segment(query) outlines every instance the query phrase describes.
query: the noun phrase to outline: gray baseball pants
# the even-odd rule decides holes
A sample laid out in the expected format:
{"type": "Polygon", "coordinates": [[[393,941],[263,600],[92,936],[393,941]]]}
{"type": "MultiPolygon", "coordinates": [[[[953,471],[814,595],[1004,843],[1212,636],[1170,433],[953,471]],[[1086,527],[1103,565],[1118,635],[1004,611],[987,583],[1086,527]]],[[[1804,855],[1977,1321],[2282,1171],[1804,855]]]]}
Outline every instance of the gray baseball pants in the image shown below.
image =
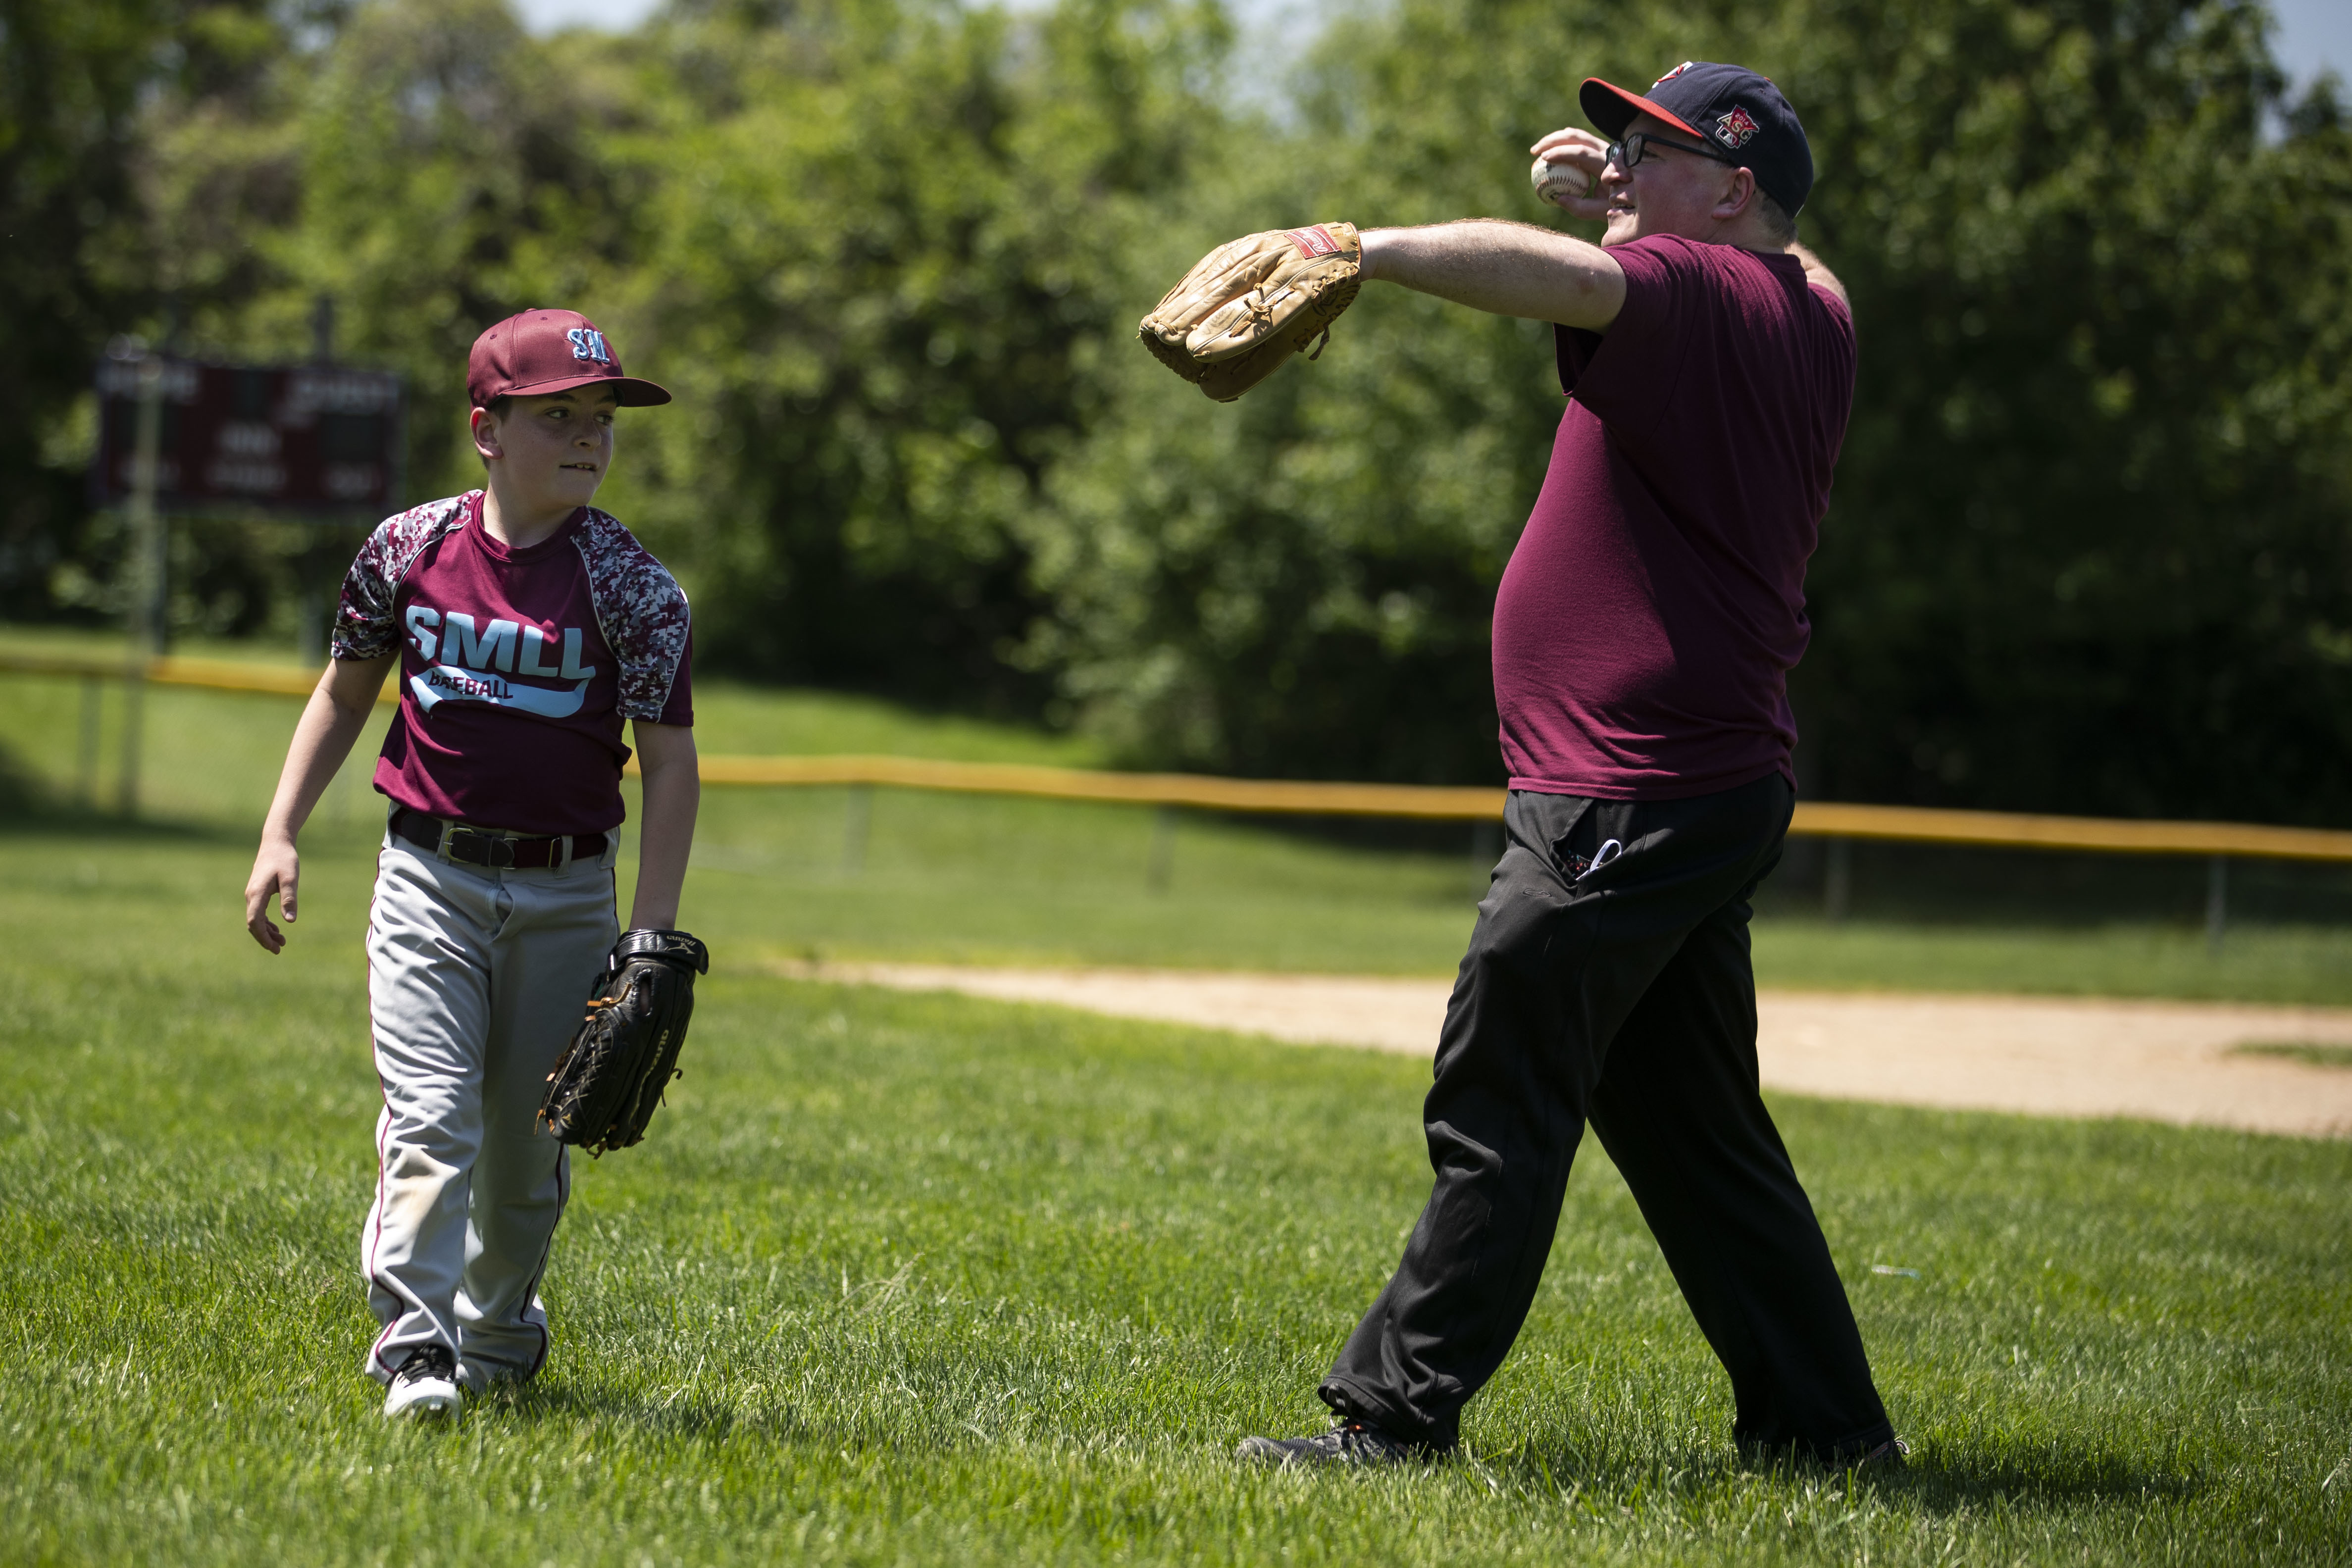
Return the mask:
{"type": "Polygon", "coordinates": [[[387,834],[381,853],[367,946],[373,1049],[382,1092],[376,1195],[362,1233],[362,1261],[372,1309],[384,1327],[367,1354],[367,1372],[387,1382],[411,1350],[436,1343],[453,1350],[467,1386],[535,1375],[549,1351],[547,1317],[537,1291],[570,1187],[565,1149],[535,1122],[548,1075],[581,1017],[588,988],[617,937],[613,868],[617,833],[600,860],[541,870],[485,869],[446,861],[387,834]]]}

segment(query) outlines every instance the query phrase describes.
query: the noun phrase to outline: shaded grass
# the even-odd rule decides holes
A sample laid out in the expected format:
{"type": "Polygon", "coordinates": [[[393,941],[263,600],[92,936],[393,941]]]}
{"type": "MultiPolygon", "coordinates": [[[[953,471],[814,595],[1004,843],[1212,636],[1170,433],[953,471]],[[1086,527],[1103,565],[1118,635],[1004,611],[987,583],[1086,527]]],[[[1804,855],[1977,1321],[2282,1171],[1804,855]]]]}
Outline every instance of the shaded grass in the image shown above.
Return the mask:
{"type": "Polygon", "coordinates": [[[2352,1047],[2326,1043],[2256,1041],[2242,1043],[2231,1048],[2232,1053],[2290,1060],[2312,1066],[2335,1069],[2352,1069],[2352,1047]]]}
{"type": "Polygon", "coordinates": [[[1741,1466],[1727,1441],[1728,1396],[1619,1178],[1590,1144],[1527,1335],[1466,1424],[1475,1459],[1425,1474],[1286,1477],[1237,1469],[1224,1456],[1242,1433],[1315,1425],[1311,1385],[1388,1268],[1428,1186],[1416,1118],[1425,1064],[1022,1008],[759,979],[720,953],[672,1100],[645,1146],[581,1166],[547,1292],[560,1346],[539,1384],[479,1402],[455,1430],[385,1427],[357,1366],[370,1335],[354,1265],[375,1108],[361,990],[363,848],[321,852],[295,948],[269,961],[236,929],[236,847],[157,837],[2,841],[0,1086],[0,1557],[26,1562],[2343,1562],[2352,1532],[2352,1144],[1776,1100],[1916,1463],[1906,1475],[1871,1480],[1741,1466]]]}
{"type": "MultiPolygon", "coordinates": [[[[1146,888],[1151,831],[1150,813],[1121,808],[875,790],[862,856],[852,862],[846,790],[708,793],[691,896],[697,915],[768,956],[1018,964],[1130,964],[1221,968],[1450,975],[1468,936],[1485,871],[1466,855],[1358,849],[1213,819],[1181,818],[1170,887],[1159,894],[1146,888]]],[[[2149,922],[1970,924],[1914,920],[1826,921],[1780,902],[1760,902],[1753,945],[1759,984],[1793,988],[1937,990],[2175,998],[2352,1005],[2352,927],[2243,925],[2215,953],[2198,927],[2149,922]]]]}
{"type": "Polygon", "coordinates": [[[2234,930],[2219,954],[2192,928],[2125,922],[2087,925],[2014,924],[1993,926],[1887,921],[1826,922],[1816,918],[1760,915],[1754,925],[1754,959],[1759,985],[1793,988],[1979,992],[2352,1006],[2352,930],[2342,926],[2251,925],[2234,930]]]}
{"type": "MultiPolygon", "coordinates": [[[[1180,814],[1169,885],[1151,887],[1153,814],[1141,809],[882,789],[866,796],[862,827],[845,789],[709,790],[687,903],[693,928],[740,955],[1028,964],[1122,964],[1299,971],[1451,974],[1465,942],[1493,842],[1455,829],[1268,825],[1213,815],[1180,814]]],[[[2214,954],[2194,919],[2098,912],[2099,878],[2114,877],[2119,897],[2154,900],[2197,867],[2012,856],[1937,862],[1933,856],[1857,853],[1878,915],[1833,924],[1817,917],[1804,842],[1759,896],[1755,952],[1766,986],[2163,997],[2352,1005],[2352,923],[2242,924],[2214,954]],[[2029,879],[2038,867],[2056,894],[2045,907],[2029,879]],[[1939,887],[1958,913],[1932,917],[1939,887]]],[[[149,693],[144,796],[151,816],[206,837],[251,844],[298,709],[291,700],[159,689],[149,693]]],[[[885,750],[939,757],[1070,763],[1093,760],[1080,743],[1013,727],[908,711],[867,699],[711,685],[703,689],[698,739],[710,752],[885,750]]],[[[80,682],[0,674],[0,814],[15,823],[28,808],[5,797],[45,791],[51,817],[36,834],[101,831],[94,813],[67,812],[78,774],[80,682]]],[[[366,782],[384,721],[381,715],[324,800],[305,848],[364,862],[382,809],[366,782]]],[[[106,695],[97,800],[110,802],[120,702],[106,695]]],[[[2326,910],[2334,884],[2316,875],[2273,896],[2280,909],[2326,910]]],[[[218,872],[231,888],[243,884],[243,864],[218,872]]]]}
{"type": "MultiPolygon", "coordinates": [[[[1100,766],[1099,749],[1085,739],[950,715],[927,714],[877,699],[826,692],[772,689],[706,680],[696,688],[698,739],[704,751],[756,755],[867,753],[1080,767],[1100,766]]],[[[260,821],[300,705],[296,698],[157,687],[147,692],[142,793],[148,810],[160,816],[260,821]]],[[[0,743],[62,801],[71,798],[79,781],[85,683],[81,678],[0,673],[0,743]]],[[[0,626],[0,651],[120,659],[120,639],[67,631],[0,626]]],[[[124,702],[119,682],[99,682],[98,800],[110,805],[119,781],[124,702]]],[[[174,652],[205,658],[285,668],[283,654],[247,643],[190,643],[174,652]]],[[[324,809],[366,810],[367,770],[348,767],[324,809]]],[[[389,710],[381,708],[354,757],[372,758],[380,747],[389,710]]]]}

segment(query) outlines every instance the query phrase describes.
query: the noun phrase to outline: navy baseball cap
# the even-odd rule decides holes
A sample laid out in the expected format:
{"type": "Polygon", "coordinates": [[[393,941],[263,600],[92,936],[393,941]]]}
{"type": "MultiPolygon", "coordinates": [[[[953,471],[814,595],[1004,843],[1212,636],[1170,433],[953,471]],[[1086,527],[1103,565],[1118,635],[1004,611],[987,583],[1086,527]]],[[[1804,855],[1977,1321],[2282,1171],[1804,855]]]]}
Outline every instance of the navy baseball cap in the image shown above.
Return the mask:
{"type": "Polygon", "coordinates": [[[1597,78],[1587,78],[1580,89],[1580,102],[1590,121],[1612,141],[1620,141],[1638,115],[1648,114],[1736,157],[1738,164],[1751,170],[1757,184],[1793,218],[1809,195],[1815,173],[1809,143],[1797,114],[1770,79],[1738,65],[1686,61],[1659,78],[1643,97],[1597,78]]]}

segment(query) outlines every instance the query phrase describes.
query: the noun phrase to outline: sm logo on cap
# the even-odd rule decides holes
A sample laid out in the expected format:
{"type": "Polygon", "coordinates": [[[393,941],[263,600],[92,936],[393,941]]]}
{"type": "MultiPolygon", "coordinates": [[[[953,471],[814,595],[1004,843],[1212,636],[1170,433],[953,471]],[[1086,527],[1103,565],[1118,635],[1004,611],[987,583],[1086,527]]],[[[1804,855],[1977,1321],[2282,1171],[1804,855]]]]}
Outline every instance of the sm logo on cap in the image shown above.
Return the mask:
{"type": "Polygon", "coordinates": [[[587,328],[569,329],[566,335],[575,359],[600,363],[612,363],[612,359],[603,334],[597,329],[587,328]]]}

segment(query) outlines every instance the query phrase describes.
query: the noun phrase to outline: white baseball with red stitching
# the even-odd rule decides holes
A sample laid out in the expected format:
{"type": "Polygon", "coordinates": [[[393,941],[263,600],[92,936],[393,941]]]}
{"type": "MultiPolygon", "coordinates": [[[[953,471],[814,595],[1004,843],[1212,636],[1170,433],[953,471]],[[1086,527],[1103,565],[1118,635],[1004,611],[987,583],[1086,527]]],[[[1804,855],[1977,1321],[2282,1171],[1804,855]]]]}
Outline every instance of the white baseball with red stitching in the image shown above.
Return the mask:
{"type": "Polygon", "coordinates": [[[1531,166],[1531,183],[1538,199],[1553,204],[1562,204],[1567,201],[1583,197],[1591,190],[1592,179],[1585,170],[1570,162],[1552,162],[1538,157],[1531,166]]]}

